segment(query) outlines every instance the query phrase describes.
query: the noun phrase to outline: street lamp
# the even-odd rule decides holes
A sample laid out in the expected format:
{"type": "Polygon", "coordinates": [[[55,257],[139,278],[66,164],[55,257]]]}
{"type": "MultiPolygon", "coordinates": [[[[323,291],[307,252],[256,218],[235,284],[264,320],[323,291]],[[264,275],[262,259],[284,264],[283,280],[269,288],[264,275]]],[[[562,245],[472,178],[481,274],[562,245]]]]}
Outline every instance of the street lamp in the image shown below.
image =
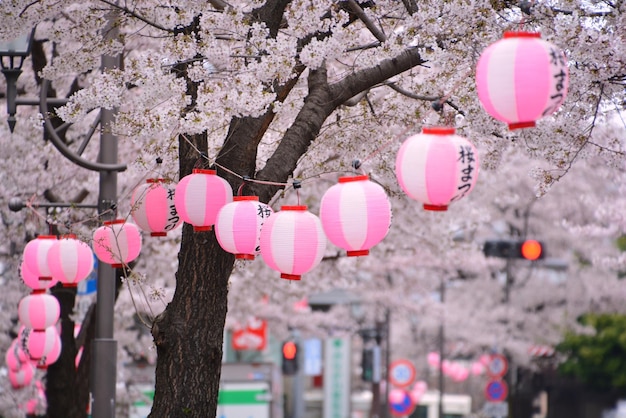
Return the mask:
{"type": "Polygon", "coordinates": [[[18,38],[8,42],[0,43],[0,60],[1,70],[5,77],[7,82],[7,104],[8,122],[11,133],[13,132],[16,122],[15,116],[17,106],[16,102],[17,90],[16,82],[22,72],[21,68],[25,59],[31,53],[32,40],[34,33],[34,29],[28,33],[18,38]]]}
{"type": "MultiPolygon", "coordinates": [[[[34,28],[29,34],[8,43],[0,44],[0,56],[2,71],[7,80],[7,111],[9,115],[8,122],[12,133],[16,122],[15,113],[18,104],[39,104],[41,112],[44,116],[44,127],[50,136],[50,140],[60,153],[76,165],[99,173],[98,217],[103,221],[114,219],[117,205],[117,173],[126,169],[126,165],[118,163],[118,141],[111,128],[115,111],[111,109],[100,109],[100,141],[97,161],[89,161],[81,155],[95,130],[95,125],[77,151],[69,149],[52,125],[46,106],[51,103],[64,104],[67,100],[63,99],[55,101],[47,98],[46,91],[49,81],[43,80],[39,100],[17,100],[16,84],[25,58],[30,54],[34,28]]],[[[115,401],[117,358],[117,342],[114,338],[114,312],[116,288],[115,271],[112,266],[104,263],[98,263],[98,270],[95,335],[92,347],[90,385],[92,418],[111,418],[115,416],[115,401]]],[[[120,67],[119,56],[105,56],[101,60],[102,71],[120,67]]],[[[114,26],[111,22],[106,32],[108,38],[118,36],[114,26]]],[[[14,210],[21,206],[19,202],[13,201],[9,204],[14,210]]]]}

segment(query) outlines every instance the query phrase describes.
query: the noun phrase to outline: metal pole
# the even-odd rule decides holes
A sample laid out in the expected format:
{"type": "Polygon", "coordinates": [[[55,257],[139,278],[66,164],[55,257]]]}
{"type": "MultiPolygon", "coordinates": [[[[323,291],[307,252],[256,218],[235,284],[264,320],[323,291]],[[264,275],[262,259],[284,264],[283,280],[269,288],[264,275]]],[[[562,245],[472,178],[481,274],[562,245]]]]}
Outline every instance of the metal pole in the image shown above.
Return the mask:
{"type": "MultiPolygon", "coordinates": [[[[117,361],[117,341],[113,338],[114,330],[114,311],[116,288],[115,270],[111,265],[104,263],[98,263],[97,297],[96,306],[96,325],[91,364],[91,393],[93,397],[93,404],[91,410],[93,418],[115,418],[115,401],[117,361]]],[[[117,171],[100,171],[99,186],[98,210],[102,220],[111,220],[115,218],[117,194],[117,171]]],[[[113,164],[117,163],[118,149],[118,141],[111,128],[114,117],[114,110],[102,108],[101,113],[101,133],[99,162],[113,164]]],[[[102,56],[102,70],[119,67],[119,57],[102,56]]]]}
{"type": "MultiPolygon", "coordinates": [[[[439,328],[439,374],[438,379],[439,389],[438,412],[438,418],[443,418],[443,398],[445,390],[444,380],[443,375],[443,366],[444,356],[445,340],[444,313],[442,312],[442,316],[439,328]]],[[[445,299],[445,280],[442,279],[440,285],[440,296],[442,307],[442,311],[444,305],[445,299]]]]}
{"type": "MultiPolygon", "coordinates": [[[[298,354],[298,368],[296,373],[293,377],[292,383],[293,385],[292,408],[292,418],[305,418],[304,383],[304,359],[302,354],[298,354]]],[[[293,336],[299,350],[304,351],[303,345],[298,331],[294,329],[293,336]]]]}

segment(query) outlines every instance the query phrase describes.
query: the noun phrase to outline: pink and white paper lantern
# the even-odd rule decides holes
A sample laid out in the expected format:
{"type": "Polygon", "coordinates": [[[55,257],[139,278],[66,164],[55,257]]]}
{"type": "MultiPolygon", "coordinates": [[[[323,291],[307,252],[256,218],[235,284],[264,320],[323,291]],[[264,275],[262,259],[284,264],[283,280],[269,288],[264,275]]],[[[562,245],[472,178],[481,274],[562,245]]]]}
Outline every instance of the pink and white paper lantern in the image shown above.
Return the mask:
{"type": "Polygon", "coordinates": [[[75,235],[71,234],[63,236],[52,245],[48,252],[48,262],[50,271],[53,277],[62,283],[64,287],[75,287],[81,281],[87,278],[93,270],[94,262],[94,254],[88,244],[77,239],[75,235]]]}
{"type": "Polygon", "coordinates": [[[51,365],[55,363],[59,358],[61,354],[62,344],[60,334],[59,336],[57,332],[57,335],[51,350],[43,356],[38,360],[34,360],[33,362],[37,369],[45,370],[51,365]]]}
{"type": "Polygon", "coordinates": [[[388,232],[391,222],[391,206],[388,198],[383,188],[370,180],[368,175],[344,177],[339,178],[339,183],[328,189],[322,197],[320,205],[320,219],[327,238],[335,245],[346,250],[348,256],[361,256],[369,254],[369,249],[384,239],[388,232]]]}
{"type": "Polygon", "coordinates": [[[261,229],[265,222],[273,213],[271,207],[266,204],[258,201],[258,196],[235,196],[234,201],[223,206],[218,213],[215,224],[215,233],[219,244],[226,251],[235,254],[236,259],[242,259],[253,260],[260,251],[260,241],[261,229]]]}
{"type": "Polygon", "coordinates": [[[569,76],[566,57],[562,51],[554,45],[541,39],[539,33],[529,32],[504,32],[504,38],[494,43],[485,49],[478,60],[476,71],[476,80],[478,97],[486,111],[494,118],[507,123],[510,130],[535,126],[535,121],[556,112],[566,98],[569,81],[569,76]]]}
{"type": "Polygon", "coordinates": [[[50,235],[40,235],[35,239],[28,242],[24,249],[23,256],[23,261],[29,271],[36,275],[41,280],[51,279],[52,277],[49,267],[47,256],[49,250],[58,237],[50,235]]]}
{"type": "Polygon", "coordinates": [[[24,283],[30,288],[34,290],[45,290],[50,288],[56,284],[58,280],[52,277],[40,277],[31,271],[29,269],[27,265],[22,261],[20,268],[20,275],[24,283]]]}
{"type": "Polygon", "coordinates": [[[122,219],[104,222],[104,225],[95,230],[93,236],[93,250],[99,260],[107,264],[111,264],[115,268],[120,268],[137,258],[141,250],[141,235],[137,226],[122,219]]]}
{"type": "Polygon", "coordinates": [[[232,187],[222,177],[218,176],[215,170],[194,169],[192,173],[182,178],[176,187],[175,200],[175,206],[178,213],[183,220],[193,226],[195,231],[211,231],[219,211],[224,205],[233,201],[233,196],[232,187]]]}
{"type": "Polygon", "coordinates": [[[59,336],[55,326],[50,326],[41,331],[23,327],[18,336],[20,347],[31,360],[38,360],[50,353],[59,336]]]}
{"type": "Polygon", "coordinates": [[[18,305],[18,316],[20,323],[26,327],[41,331],[57,323],[60,315],[60,306],[57,298],[49,294],[43,293],[45,291],[39,290],[21,299],[18,305]]]}
{"type": "Polygon", "coordinates": [[[176,209],[175,202],[175,192],[176,188],[168,186],[162,178],[156,179],[147,179],[146,183],[139,186],[135,189],[131,197],[132,217],[137,226],[144,231],[149,232],[151,236],[166,236],[167,232],[174,230],[183,222],[176,209]]]}
{"type": "Polygon", "coordinates": [[[447,210],[449,204],[468,195],[475,186],[479,171],[479,161],[477,151],[473,144],[463,137],[455,135],[455,128],[437,127],[423,129],[422,133],[411,136],[405,140],[398,152],[396,160],[396,177],[401,187],[409,197],[423,203],[424,210],[443,211],[447,210]]]}
{"type": "Polygon", "coordinates": [[[13,388],[16,389],[22,388],[30,385],[35,374],[35,369],[30,362],[22,363],[20,370],[16,371],[9,370],[8,374],[10,382],[13,388]]]}
{"type": "Polygon", "coordinates": [[[319,218],[307,210],[307,206],[283,206],[280,211],[269,217],[261,230],[260,249],[264,262],[271,268],[281,273],[281,278],[291,280],[301,280],[301,275],[309,271],[319,264],[324,254],[327,241],[319,218]]]}
{"type": "Polygon", "coordinates": [[[19,346],[17,338],[11,342],[11,343],[5,354],[5,361],[8,369],[12,371],[17,372],[21,368],[22,364],[29,361],[29,357],[25,354],[19,346]]]}

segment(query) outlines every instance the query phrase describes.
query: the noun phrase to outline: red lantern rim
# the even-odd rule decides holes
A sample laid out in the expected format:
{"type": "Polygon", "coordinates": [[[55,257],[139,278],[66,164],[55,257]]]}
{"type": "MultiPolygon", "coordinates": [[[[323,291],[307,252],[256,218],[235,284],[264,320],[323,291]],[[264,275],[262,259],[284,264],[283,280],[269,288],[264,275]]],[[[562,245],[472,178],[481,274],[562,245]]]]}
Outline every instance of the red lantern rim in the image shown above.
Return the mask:
{"type": "Polygon", "coordinates": [[[542,35],[538,32],[518,31],[505,31],[504,34],[503,38],[507,39],[510,38],[522,37],[523,38],[540,38],[541,36],[542,35]]]}
{"type": "Polygon", "coordinates": [[[194,174],[202,174],[215,175],[217,174],[216,170],[208,169],[193,169],[192,172],[194,174]]]}
{"type": "Polygon", "coordinates": [[[233,199],[233,201],[259,201],[259,197],[257,196],[234,196],[233,199]]]}
{"type": "Polygon", "coordinates": [[[115,219],[117,220],[105,221],[104,220],[103,225],[124,224],[122,223],[124,223],[127,221],[123,219],[115,219]]]}
{"type": "Polygon", "coordinates": [[[350,176],[340,177],[338,181],[340,183],[345,183],[357,181],[365,181],[369,180],[369,175],[360,175],[356,176],[350,176]]]}
{"type": "Polygon", "coordinates": [[[281,209],[283,211],[305,211],[309,208],[305,205],[293,205],[291,206],[282,206],[281,209]]]}
{"type": "Polygon", "coordinates": [[[146,182],[151,184],[154,183],[161,183],[165,182],[165,179],[163,178],[150,178],[146,180],[146,182]]]}
{"type": "Polygon", "coordinates": [[[60,236],[59,238],[62,239],[75,239],[78,237],[74,234],[70,233],[71,234],[65,234],[60,236]]]}
{"type": "Polygon", "coordinates": [[[438,212],[447,211],[448,207],[447,205],[440,205],[424,204],[423,206],[424,210],[435,211],[440,211],[438,212]]]}
{"type": "Polygon", "coordinates": [[[37,239],[57,239],[57,236],[53,235],[41,235],[37,236],[37,239]]]}
{"type": "Polygon", "coordinates": [[[456,130],[452,127],[427,127],[423,128],[422,133],[426,134],[443,135],[450,135],[455,134],[456,130]]]}
{"type": "Polygon", "coordinates": [[[528,121],[526,122],[521,122],[509,123],[508,126],[509,130],[521,129],[526,128],[533,127],[537,126],[535,121],[528,121]]]}
{"type": "Polygon", "coordinates": [[[280,277],[283,279],[295,281],[297,281],[301,280],[301,275],[290,274],[286,273],[281,273],[280,277]]]}
{"type": "Polygon", "coordinates": [[[251,254],[245,254],[241,253],[243,254],[236,254],[235,257],[236,259],[249,260],[253,260],[255,259],[255,255],[251,254]]]}

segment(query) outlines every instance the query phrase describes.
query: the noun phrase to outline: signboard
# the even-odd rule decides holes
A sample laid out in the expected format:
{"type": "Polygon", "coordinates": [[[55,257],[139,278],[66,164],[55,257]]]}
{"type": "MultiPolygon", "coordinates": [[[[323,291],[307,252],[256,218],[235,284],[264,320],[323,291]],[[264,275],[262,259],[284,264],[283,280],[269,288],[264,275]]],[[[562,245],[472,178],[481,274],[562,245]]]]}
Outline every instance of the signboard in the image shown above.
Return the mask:
{"type": "Polygon", "coordinates": [[[318,376],[322,374],[322,348],[320,339],[308,339],[304,341],[304,374],[308,376],[318,376]]]}
{"type": "Polygon", "coordinates": [[[483,409],[483,414],[489,417],[503,418],[508,417],[508,403],[504,402],[485,402],[483,409]]]}
{"type": "Polygon", "coordinates": [[[245,327],[241,327],[233,331],[232,338],[232,345],[234,350],[252,350],[263,351],[267,346],[267,322],[256,318],[249,318],[245,327]]]}
{"type": "Polygon", "coordinates": [[[389,369],[389,381],[394,385],[400,387],[406,387],[412,384],[415,379],[416,375],[416,371],[414,366],[409,360],[401,359],[395,361],[390,364],[389,369]]]}
{"type": "Polygon", "coordinates": [[[485,390],[485,396],[488,401],[502,401],[506,399],[508,394],[508,389],[507,385],[504,381],[498,380],[492,380],[487,383],[485,390]]]}
{"type": "Polygon", "coordinates": [[[402,396],[401,398],[394,401],[390,399],[389,404],[389,410],[392,416],[399,417],[405,417],[411,415],[415,408],[415,405],[408,391],[404,390],[401,390],[402,396]]]}
{"type": "Polygon", "coordinates": [[[486,371],[489,376],[495,378],[499,378],[503,377],[506,373],[508,369],[508,362],[505,356],[501,354],[491,354],[489,362],[487,365],[486,371]]]}
{"type": "Polygon", "coordinates": [[[240,382],[234,383],[221,383],[218,397],[217,414],[217,418],[247,418],[251,417],[258,418],[270,418],[270,403],[272,399],[269,382],[263,381],[246,383],[240,382]]]}
{"type": "Polygon", "coordinates": [[[324,387],[323,418],[345,418],[350,416],[350,401],[351,397],[350,378],[351,351],[349,338],[328,338],[325,340],[324,353],[324,387]]]}

